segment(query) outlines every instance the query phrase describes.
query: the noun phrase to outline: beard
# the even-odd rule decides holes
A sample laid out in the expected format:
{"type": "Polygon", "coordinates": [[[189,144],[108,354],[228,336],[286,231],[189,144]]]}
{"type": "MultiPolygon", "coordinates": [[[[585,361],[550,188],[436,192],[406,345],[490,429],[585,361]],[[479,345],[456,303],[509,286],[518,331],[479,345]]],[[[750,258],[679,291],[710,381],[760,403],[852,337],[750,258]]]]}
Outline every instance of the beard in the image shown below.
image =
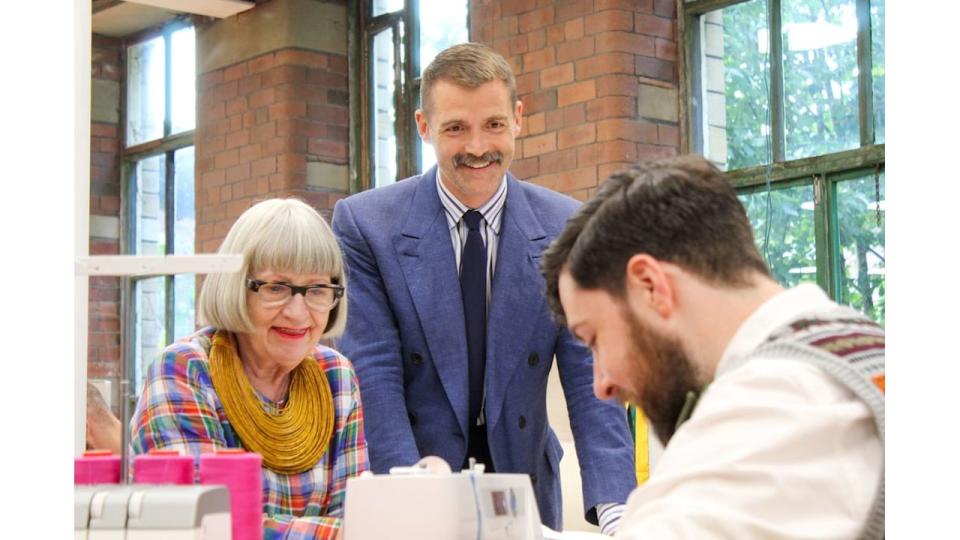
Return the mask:
{"type": "Polygon", "coordinates": [[[639,395],[624,393],[621,398],[640,407],[649,420],[655,433],[665,447],[676,430],[676,423],[682,411],[688,392],[697,392],[700,388],[692,362],[685,352],[679,339],[657,333],[645,325],[630,311],[626,309],[624,315],[630,328],[630,336],[633,355],[646,365],[632,374],[631,388],[643,388],[639,395]]]}

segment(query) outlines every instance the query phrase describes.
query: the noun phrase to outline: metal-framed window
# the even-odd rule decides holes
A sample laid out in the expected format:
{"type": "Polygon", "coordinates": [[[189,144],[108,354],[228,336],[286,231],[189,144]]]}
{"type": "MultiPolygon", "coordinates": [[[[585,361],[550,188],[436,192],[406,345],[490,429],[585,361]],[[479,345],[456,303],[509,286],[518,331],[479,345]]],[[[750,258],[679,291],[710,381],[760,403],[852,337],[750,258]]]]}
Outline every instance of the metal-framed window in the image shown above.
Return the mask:
{"type": "Polygon", "coordinates": [[[360,62],[352,67],[352,95],[359,96],[358,103],[352,114],[353,140],[360,141],[363,151],[351,153],[352,170],[357,171],[353,189],[362,190],[390,184],[429,168],[435,161],[431,148],[420,140],[413,115],[419,105],[420,76],[423,68],[442,50],[455,44],[468,41],[469,16],[467,0],[355,0],[351,8],[356,14],[360,30],[352,46],[359,51],[360,62]],[[429,28],[429,32],[422,32],[420,28],[429,28]]]}
{"type": "MultiPolygon", "coordinates": [[[[124,130],[123,157],[124,199],[124,252],[133,255],[186,255],[194,253],[195,229],[194,138],[196,110],[195,30],[186,20],[177,20],[160,28],[151,30],[127,40],[124,45],[124,95],[122,111],[124,130]]],[[[146,368],[165,346],[177,338],[192,333],[195,327],[195,274],[181,274],[146,278],[124,278],[123,308],[125,355],[131,359],[126,377],[133,382],[133,392],[139,392],[146,368]]]]}
{"type": "Polygon", "coordinates": [[[785,285],[814,280],[837,301],[854,306],[882,323],[885,312],[885,266],[884,25],[884,0],[685,0],[679,22],[684,42],[682,100],[685,151],[702,154],[720,167],[737,190],[754,227],[757,242],[776,279],[785,285]]]}

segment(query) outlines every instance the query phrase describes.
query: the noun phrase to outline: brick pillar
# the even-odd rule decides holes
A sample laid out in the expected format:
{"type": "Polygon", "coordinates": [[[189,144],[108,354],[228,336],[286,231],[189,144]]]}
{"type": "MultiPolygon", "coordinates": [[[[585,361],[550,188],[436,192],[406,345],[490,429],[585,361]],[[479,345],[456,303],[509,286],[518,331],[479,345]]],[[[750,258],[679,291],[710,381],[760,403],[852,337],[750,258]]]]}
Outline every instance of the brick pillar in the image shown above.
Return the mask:
{"type": "Polygon", "coordinates": [[[584,200],[595,194],[597,184],[614,172],[637,161],[675,155],[679,150],[676,12],[673,0],[578,0],[553,2],[542,0],[471,0],[471,40],[487,43],[507,58],[517,76],[518,93],[524,104],[524,120],[511,171],[522,178],[584,200]]]}
{"type": "MultiPolygon", "coordinates": [[[[121,42],[117,39],[94,34],[92,40],[91,136],[90,209],[90,255],[112,255],[120,253],[120,141],[121,135],[119,123],[121,66],[120,62],[121,42]]],[[[112,382],[113,396],[108,396],[117,411],[118,399],[121,328],[120,319],[120,279],[113,277],[90,277],[88,320],[88,379],[106,379],[112,382]]]]}
{"type": "Polygon", "coordinates": [[[237,217],[254,203],[267,198],[297,196],[316,208],[329,219],[335,202],[348,193],[348,96],[346,44],[346,9],[344,3],[297,0],[273,0],[238,16],[198,28],[198,112],[196,136],[197,220],[197,252],[214,252],[237,217]]]}

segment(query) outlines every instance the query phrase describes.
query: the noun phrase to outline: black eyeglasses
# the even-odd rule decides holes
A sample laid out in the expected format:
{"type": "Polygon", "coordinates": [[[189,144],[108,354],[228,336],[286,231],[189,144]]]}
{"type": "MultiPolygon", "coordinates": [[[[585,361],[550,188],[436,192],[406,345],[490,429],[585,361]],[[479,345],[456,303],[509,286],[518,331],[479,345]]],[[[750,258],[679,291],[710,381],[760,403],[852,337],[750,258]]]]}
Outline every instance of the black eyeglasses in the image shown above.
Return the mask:
{"type": "Polygon", "coordinates": [[[302,295],[308,308],[317,311],[326,311],[332,309],[343,295],[344,289],[343,285],[327,284],[319,284],[303,286],[297,286],[289,283],[276,281],[266,281],[247,278],[247,288],[256,293],[258,297],[265,307],[276,307],[286,304],[296,294],[302,295]]]}

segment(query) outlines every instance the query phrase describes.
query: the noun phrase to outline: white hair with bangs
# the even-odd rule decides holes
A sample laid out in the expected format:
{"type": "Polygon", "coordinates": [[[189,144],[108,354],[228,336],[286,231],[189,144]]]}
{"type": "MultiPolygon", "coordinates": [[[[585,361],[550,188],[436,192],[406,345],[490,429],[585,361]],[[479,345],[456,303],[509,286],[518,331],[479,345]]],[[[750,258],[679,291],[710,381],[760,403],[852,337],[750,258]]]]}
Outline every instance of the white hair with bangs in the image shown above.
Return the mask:
{"type": "MultiPolygon", "coordinates": [[[[199,318],[202,323],[233,332],[249,333],[254,329],[248,315],[246,280],[254,274],[266,271],[282,273],[319,274],[330,275],[332,283],[346,286],[342,254],[329,225],[317,211],[299,199],[267,199],[252,206],[241,215],[229,230],[218,251],[219,254],[243,254],[243,264],[239,272],[209,274],[204,281],[199,300],[199,318]]],[[[341,334],[346,323],[347,296],[345,291],[339,302],[331,311],[323,337],[334,337],[341,334]]]]}

